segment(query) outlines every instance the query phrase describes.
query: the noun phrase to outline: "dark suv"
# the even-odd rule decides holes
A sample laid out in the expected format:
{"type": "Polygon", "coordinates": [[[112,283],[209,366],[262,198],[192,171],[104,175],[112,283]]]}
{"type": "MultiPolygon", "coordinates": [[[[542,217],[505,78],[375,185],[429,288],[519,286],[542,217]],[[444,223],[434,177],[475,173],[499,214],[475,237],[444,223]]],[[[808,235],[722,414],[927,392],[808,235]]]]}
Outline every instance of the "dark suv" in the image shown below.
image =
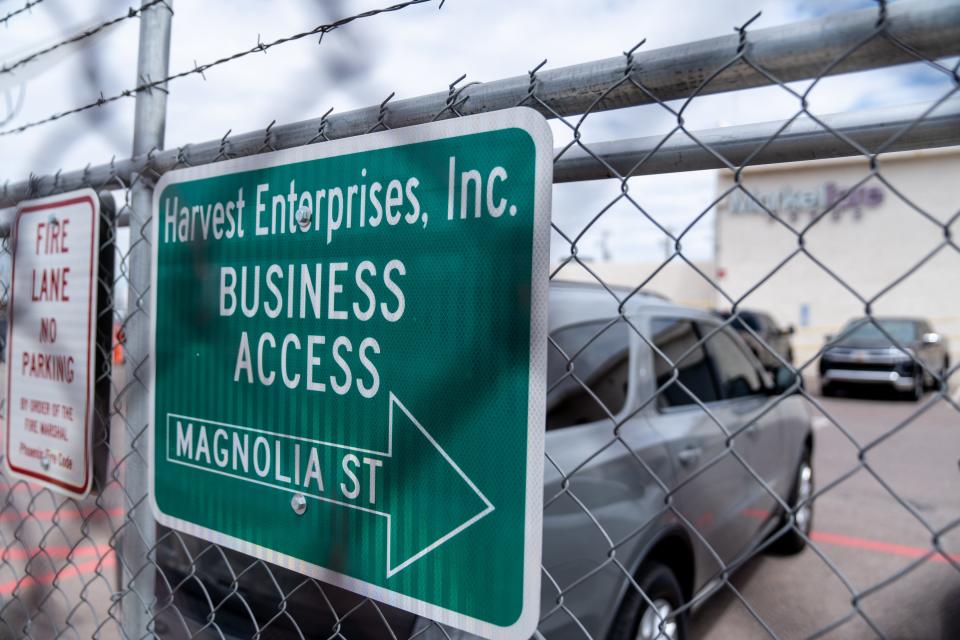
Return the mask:
{"type": "Polygon", "coordinates": [[[950,368],[948,344],[941,335],[935,332],[929,322],[920,318],[886,317],[866,317],[849,321],[836,337],[829,337],[819,363],[821,394],[832,397],[841,388],[855,386],[880,386],[893,389],[914,400],[920,399],[925,389],[938,387],[950,368]]]}
{"type": "MultiPolygon", "coordinates": [[[[781,328],[770,314],[760,311],[740,309],[736,314],[729,326],[735,330],[751,349],[768,371],[775,371],[782,366],[782,361],[792,364],[794,359],[793,349],[790,340],[795,331],[794,327],[781,328]]],[[[734,316],[731,311],[717,312],[722,319],[727,320],[734,316]]]]}
{"type": "MultiPolygon", "coordinates": [[[[545,638],[684,639],[687,614],[683,604],[709,589],[727,568],[756,552],[759,544],[775,534],[774,546],[786,553],[802,551],[812,523],[813,439],[809,414],[801,396],[788,394],[800,385],[783,370],[771,377],[739,336],[710,314],[676,305],[652,296],[634,295],[621,306],[605,288],[555,283],[550,287],[546,417],[541,611],[540,631],[545,638]]],[[[439,629],[409,614],[184,534],[162,531],[157,553],[160,636],[183,637],[207,628],[210,637],[311,638],[468,638],[465,633],[439,629]]]]}

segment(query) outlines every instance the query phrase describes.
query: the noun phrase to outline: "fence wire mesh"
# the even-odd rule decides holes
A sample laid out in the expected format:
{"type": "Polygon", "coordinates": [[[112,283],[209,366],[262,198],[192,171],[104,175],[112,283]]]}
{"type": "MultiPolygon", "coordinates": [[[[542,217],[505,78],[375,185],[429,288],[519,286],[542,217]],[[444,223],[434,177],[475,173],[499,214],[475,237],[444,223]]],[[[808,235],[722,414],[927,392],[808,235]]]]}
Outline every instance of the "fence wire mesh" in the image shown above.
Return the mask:
{"type": "MultiPolygon", "coordinates": [[[[932,210],[887,173],[897,151],[957,143],[958,37],[956,4],[923,4],[954,30],[946,49],[907,39],[896,28],[911,15],[880,3],[834,54],[820,60],[818,40],[809,36],[793,57],[817,61],[781,76],[755,48],[751,18],[711,54],[709,64],[671,84],[651,73],[641,43],[605,65],[615,72],[581,79],[579,103],[564,102],[546,82],[542,63],[499,93],[494,108],[529,106],[552,120],[563,143],[555,152],[556,172],[565,182],[608,178],[584,223],[554,222],[550,345],[541,611],[537,638],[672,638],[711,632],[696,620],[708,601],[723,600],[752,621],[746,630],[757,637],[896,637],[903,632],[871,602],[932,562],[960,577],[955,534],[960,524],[956,500],[934,514],[922,504],[943,492],[928,485],[929,496],[890,480],[876,456],[898,446],[923,417],[938,412],[955,435],[960,405],[951,391],[958,364],[923,357],[908,336],[887,321],[886,299],[938,260],[960,258],[956,192],[943,210],[932,210]],[[930,244],[898,266],[880,290],[864,290],[816,246],[817,233],[876,185],[911,213],[906,225],[930,225],[930,244]],[[919,402],[890,423],[880,413],[872,431],[849,427],[849,412],[826,397],[833,389],[816,383],[827,350],[860,330],[892,345],[890,357],[911,374],[919,402]],[[867,478],[872,492],[924,531],[926,545],[899,550],[908,558],[895,569],[853,578],[839,539],[813,529],[813,512],[831,494],[856,504],[848,487],[867,478]],[[808,101],[823,79],[845,70],[891,64],[882,60],[923,65],[943,79],[943,94],[896,118],[853,126],[812,111],[808,101]],[[866,319],[797,357],[751,317],[752,303],[766,286],[790,288],[799,261],[814,270],[866,319]],[[718,272],[685,253],[684,242],[736,206],[751,209],[788,237],[787,250],[734,287],[718,272]],[[769,603],[737,578],[766,553],[801,551],[820,582],[840,585],[800,626],[785,626],[769,603]],[[800,215],[759,192],[753,168],[766,163],[838,156],[857,158],[857,179],[800,215]],[[774,125],[736,130],[726,137],[691,129],[684,117],[707,94],[758,86],[780,87],[796,105],[792,115],[774,125]],[[660,232],[665,254],[626,286],[613,284],[601,265],[583,255],[603,220],[620,215],[636,216],[660,232]],[[718,192],[678,230],[664,223],[635,186],[637,176],[719,168],[718,192]],[[584,129],[599,113],[640,104],[658,105],[672,124],[662,135],[612,144],[590,142],[584,129]],[[728,313],[714,318],[671,306],[654,293],[659,275],[678,267],[694,277],[728,313]],[[772,424],[812,416],[769,449],[759,446],[772,424]],[[595,321],[563,327],[564,305],[587,305],[596,310],[595,321]],[[833,473],[820,475],[818,442],[836,433],[833,473]],[[668,443],[663,435],[684,419],[700,440],[668,443]],[[631,497],[602,479],[612,466],[631,497]],[[702,496],[727,499],[727,504],[703,504],[702,496]],[[934,121],[942,126],[930,136],[919,135],[934,121]],[[680,603],[669,598],[672,580],[680,591],[680,603]],[[589,431],[589,439],[572,440],[577,429],[589,431]],[[571,275],[586,285],[561,285],[571,275]],[[762,397],[743,409],[731,405],[762,397]],[[797,131],[813,140],[805,149],[797,131]]],[[[135,210],[131,194],[135,184],[152,185],[167,170],[484,111],[492,100],[479,83],[464,83],[461,76],[438,98],[396,106],[391,97],[368,109],[281,130],[272,123],[235,141],[229,131],[216,143],[177,148],[64,176],[39,177],[3,190],[6,203],[88,185],[118,202],[101,242],[115,257],[109,309],[115,329],[113,346],[102,345],[97,380],[110,386],[106,415],[99,416],[95,447],[106,454],[107,468],[87,500],[71,500],[0,472],[0,636],[39,638],[459,638],[464,634],[193,536],[166,529],[140,530],[149,497],[129,491],[125,475],[147,464],[134,445],[146,437],[146,424],[129,419],[128,403],[145,395],[146,340],[130,340],[129,328],[149,317],[148,293],[130,273],[143,265],[130,257],[149,250],[152,211],[135,210]],[[148,627],[135,631],[123,623],[133,607],[147,615],[148,627]],[[147,544],[144,557],[124,555],[130,537],[147,544]],[[136,577],[153,574],[154,589],[139,592],[136,577]],[[117,243],[117,225],[129,225],[129,243],[117,243]]],[[[158,81],[145,78],[132,90],[0,132],[3,136],[154,88],[165,91],[170,80],[240,59],[291,39],[325,33],[374,11],[308,30],[158,81]]],[[[787,578],[775,598],[789,601],[798,587],[787,578]]],[[[943,292],[952,296],[959,280],[955,262],[943,292]]],[[[667,63],[686,64],[680,49],[665,52],[667,63]]],[[[141,10],[170,10],[166,3],[153,1],[141,10]]],[[[9,282],[1,282],[0,301],[6,309],[9,282]]],[[[40,0],[0,18],[4,23],[40,0]]],[[[910,457],[907,469],[931,463],[910,457]]],[[[850,533],[882,538],[882,530],[850,533]]],[[[10,238],[1,247],[9,260],[10,238]]]]}

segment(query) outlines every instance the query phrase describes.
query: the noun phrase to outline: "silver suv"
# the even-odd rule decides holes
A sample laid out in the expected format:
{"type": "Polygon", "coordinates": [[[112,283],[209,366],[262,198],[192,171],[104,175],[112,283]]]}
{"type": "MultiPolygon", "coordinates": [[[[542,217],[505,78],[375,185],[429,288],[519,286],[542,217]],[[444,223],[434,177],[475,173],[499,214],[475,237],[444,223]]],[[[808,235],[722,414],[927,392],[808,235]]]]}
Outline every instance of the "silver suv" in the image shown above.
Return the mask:
{"type": "MultiPolygon", "coordinates": [[[[601,287],[560,283],[550,287],[543,568],[540,633],[546,638],[685,638],[689,604],[710,593],[717,577],[765,547],[792,554],[802,550],[812,522],[812,431],[802,397],[789,395],[800,385],[785,369],[770,376],[735,332],[712,314],[682,307],[651,295],[634,295],[622,306],[601,287]]],[[[468,637],[450,630],[445,634],[421,619],[324,584],[321,589],[286,569],[261,563],[183,534],[168,533],[158,548],[158,594],[163,605],[158,631],[173,638],[205,627],[225,637],[284,637],[288,633],[323,638],[335,627],[344,638],[468,637]]]]}
{"type": "Polygon", "coordinates": [[[784,552],[800,552],[811,526],[812,505],[805,501],[814,490],[811,463],[813,440],[810,418],[801,396],[779,397],[800,387],[785,368],[770,376],[737,333],[712,314],[682,307],[652,296],[636,295],[624,305],[622,317],[611,294],[598,287],[559,284],[552,287],[549,313],[551,344],[548,350],[548,391],[541,631],[546,638],[577,637],[582,623],[594,638],[657,638],[662,617],[667,638],[685,637],[686,614],[669,615],[709,587],[720,572],[750,555],[772,534],[780,534],[770,545],[784,552]]]}

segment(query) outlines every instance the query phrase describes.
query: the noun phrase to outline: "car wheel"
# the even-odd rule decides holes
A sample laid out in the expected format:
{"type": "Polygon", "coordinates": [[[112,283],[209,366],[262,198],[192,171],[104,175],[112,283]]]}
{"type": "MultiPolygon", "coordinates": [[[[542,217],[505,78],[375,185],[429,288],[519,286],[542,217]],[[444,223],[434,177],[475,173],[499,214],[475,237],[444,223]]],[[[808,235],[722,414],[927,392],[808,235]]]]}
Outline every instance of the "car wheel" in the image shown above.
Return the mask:
{"type": "Polygon", "coordinates": [[[925,370],[922,370],[923,389],[924,391],[931,390],[936,390],[938,387],[937,380],[935,374],[929,373],[925,370]]]}
{"type": "Polygon", "coordinates": [[[939,378],[934,378],[933,384],[933,388],[938,391],[943,389],[945,385],[950,367],[949,366],[949,360],[946,358],[944,358],[942,367],[939,373],[939,378]]]}
{"type": "Polygon", "coordinates": [[[687,612],[677,612],[684,602],[683,592],[675,575],[668,567],[659,563],[653,562],[644,566],[636,581],[646,598],[631,586],[628,590],[609,636],[610,640],[685,640],[687,636],[687,612]]]}
{"type": "Polygon", "coordinates": [[[770,550],[781,555],[792,555],[801,552],[804,548],[812,530],[813,514],[813,503],[810,499],[814,491],[814,481],[811,452],[806,449],[797,469],[788,504],[790,511],[784,515],[780,525],[780,529],[790,523],[792,526],[784,531],[770,546],[770,550]]]}
{"type": "Polygon", "coordinates": [[[905,396],[908,401],[917,402],[922,398],[924,392],[925,386],[924,380],[925,374],[923,370],[918,368],[914,375],[913,380],[914,378],[913,388],[905,393],[905,396]]]}
{"type": "Polygon", "coordinates": [[[832,385],[828,383],[821,383],[821,395],[824,397],[834,397],[837,395],[836,388],[832,385]]]}

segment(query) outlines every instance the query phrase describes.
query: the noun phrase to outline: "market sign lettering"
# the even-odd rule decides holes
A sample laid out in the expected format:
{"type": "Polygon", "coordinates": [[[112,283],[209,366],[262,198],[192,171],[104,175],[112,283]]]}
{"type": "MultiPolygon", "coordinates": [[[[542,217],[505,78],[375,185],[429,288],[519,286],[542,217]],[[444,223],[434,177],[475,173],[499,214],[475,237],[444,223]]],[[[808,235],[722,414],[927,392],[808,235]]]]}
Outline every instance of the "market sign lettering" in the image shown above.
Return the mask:
{"type": "Polygon", "coordinates": [[[159,522],[482,636],[526,639],[536,628],[539,591],[546,331],[545,322],[551,158],[550,133],[542,117],[525,108],[381,133],[168,173],[155,189],[153,244],[151,494],[159,522]]]}
{"type": "Polygon", "coordinates": [[[763,214],[773,221],[768,211],[779,216],[784,215],[795,221],[802,215],[813,217],[821,215],[829,209],[832,219],[839,219],[846,213],[859,220],[865,211],[879,207],[884,202],[885,194],[881,187],[861,185],[852,189],[832,182],[828,182],[816,189],[796,189],[788,186],[772,192],[766,192],[746,187],[750,195],[741,190],[734,191],[723,201],[731,214],[763,214]]]}

